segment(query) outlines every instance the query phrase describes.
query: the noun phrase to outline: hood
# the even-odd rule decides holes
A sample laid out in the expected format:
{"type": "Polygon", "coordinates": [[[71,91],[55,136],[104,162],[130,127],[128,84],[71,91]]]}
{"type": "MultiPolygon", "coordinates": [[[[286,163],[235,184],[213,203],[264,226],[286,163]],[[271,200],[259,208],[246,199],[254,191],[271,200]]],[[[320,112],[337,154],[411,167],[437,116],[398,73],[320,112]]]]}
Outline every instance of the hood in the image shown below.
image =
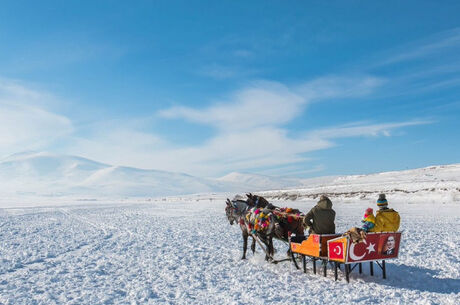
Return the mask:
{"type": "Polygon", "coordinates": [[[332,203],[330,199],[326,198],[327,199],[323,199],[318,202],[316,206],[321,209],[331,209],[332,207],[332,203]]]}

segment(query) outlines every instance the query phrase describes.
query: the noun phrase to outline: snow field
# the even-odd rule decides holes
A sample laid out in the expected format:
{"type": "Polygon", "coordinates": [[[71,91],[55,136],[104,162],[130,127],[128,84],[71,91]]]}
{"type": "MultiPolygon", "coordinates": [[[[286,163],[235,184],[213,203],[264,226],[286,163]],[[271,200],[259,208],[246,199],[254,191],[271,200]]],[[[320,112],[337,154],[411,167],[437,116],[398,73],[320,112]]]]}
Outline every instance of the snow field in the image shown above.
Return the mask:
{"type": "MultiPolygon", "coordinates": [[[[390,205],[400,212],[402,219],[403,240],[399,259],[387,261],[387,280],[381,279],[381,270],[375,267],[375,276],[371,277],[366,263],[362,276],[353,271],[349,285],[339,271],[339,281],[334,282],[332,269],[328,269],[328,278],[313,273],[310,262],[306,275],[289,263],[271,264],[264,262],[264,254],[258,246],[254,257],[248,248],[248,260],[240,260],[242,253],[242,240],[239,227],[229,225],[224,212],[224,198],[209,200],[156,201],[146,204],[105,204],[56,207],[0,209],[0,304],[281,304],[458,304],[460,299],[460,215],[458,202],[436,206],[427,203],[411,204],[390,201],[390,205]]],[[[352,226],[359,225],[364,210],[374,203],[367,201],[346,202],[332,199],[337,215],[337,232],[343,232],[352,226]]],[[[313,200],[291,202],[277,201],[276,205],[294,207],[306,212],[315,204],[313,200]]],[[[276,241],[277,257],[283,259],[288,246],[276,241]]]]}

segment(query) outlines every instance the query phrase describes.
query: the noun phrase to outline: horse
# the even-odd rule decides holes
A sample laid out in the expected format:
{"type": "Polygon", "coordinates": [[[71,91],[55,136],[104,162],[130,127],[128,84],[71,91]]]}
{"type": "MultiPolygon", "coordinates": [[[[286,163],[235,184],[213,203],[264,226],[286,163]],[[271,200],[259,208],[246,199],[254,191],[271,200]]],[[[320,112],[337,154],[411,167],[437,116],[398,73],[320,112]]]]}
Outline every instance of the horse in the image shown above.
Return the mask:
{"type": "Polygon", "coordinates": [[[247,202],[249,206],[255,207],[259,208],[272,210],[272,213],[278,218],[278,222],[280,227],[275,232],[275,237],[283,241],[288,242],[289,237],[289,233],[293,233],[297,236],[304,236],[304,231],[305,229],[302,216],[300,218],[301,212],[297,209],[282,209],[268,202],[264,197],[256,195],[250,194],[246,194],[247,198],[247,202]],[[289,210],[289,212],[285,212],[285,210],[289,210]]]}
{"type": "Polygon", "coordinates": [[[243,255],[241,259],[246,259],[247,246],[248,238],[250,235],[253,239],[251,246],[252,253],[255,254],[255,243],[257,238],[265,244],[266,249],[266,253],[265,260],[268,260],[273,257],[274,251],[272,238],[273,236],[273,231],[274,223],[272,220],[270,226],[265,233],[259,232],[251,232],[248,218],[246,216],[250,213],[251,207],[246,201],[240,200],[234,200],[230,201],[227,197],[225,210],[227,218],[231,226],[233,223],[238,222],[239,225],[242,232],[243,240],[243,255]]]}
{"type": "MultiPolygon", "coordinates": [[[[243,236],[243,255],[242,259],[246,259],[247,241],[249,234],[254,238],[251,247],[254,254],[255,250],[255,241],[256,237],[266,245],[266,260],[273,257],[274,252],[273,243],[273,238],[289,243],[290,234],[293,233],[300,238],[304,236],[304,227],[303,218],[299,210],[295,209],[284,209],[274,206],[261,196],[255,195],[248,193],[246,201],[242,200],[226,200],[227,205],[225,209],[227,217],[231,225],[238,220],[243,236]],[[262,231],[257,231],[253,230],[254,223],[250,223],[249,219],[254,216],[251,212],[254,208],[258,208],[269,218],[268,225],[269,227],[262,231]],[[248,219],[246,216],[249,215],[248,219]]],[[[291,256],[290,245],[286,255],[291,256]]]]}

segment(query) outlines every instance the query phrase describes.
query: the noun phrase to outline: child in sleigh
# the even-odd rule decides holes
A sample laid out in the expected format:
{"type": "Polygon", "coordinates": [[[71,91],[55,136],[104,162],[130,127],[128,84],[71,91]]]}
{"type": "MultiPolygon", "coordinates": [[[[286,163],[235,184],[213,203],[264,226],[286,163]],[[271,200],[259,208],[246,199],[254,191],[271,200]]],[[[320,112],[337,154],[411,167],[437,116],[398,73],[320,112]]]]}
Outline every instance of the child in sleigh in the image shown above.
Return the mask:
{"type": "Polygon", "coordinates": [[[353,243],[357,243],[361,242],[365,239],[367,234],[375,225],[375,217],[373,213],[373,209],[368,207],[365,211],[363,219],[361,221],[363,224],[361,228],[355,227],[354,227],[347,231],[344,235],[348,235],[352,241],[353,243]]]}

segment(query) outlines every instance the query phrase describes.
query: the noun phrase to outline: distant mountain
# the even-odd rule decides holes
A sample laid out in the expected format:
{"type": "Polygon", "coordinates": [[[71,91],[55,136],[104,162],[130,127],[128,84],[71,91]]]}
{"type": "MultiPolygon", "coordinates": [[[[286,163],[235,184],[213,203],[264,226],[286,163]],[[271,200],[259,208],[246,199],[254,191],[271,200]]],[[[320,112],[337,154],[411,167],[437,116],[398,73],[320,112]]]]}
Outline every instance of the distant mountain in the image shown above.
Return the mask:
{"type": "Polygon", "coordinates": [[[77,181],[84,178],[89,174],[102,169],[111,167],[109,165],[97,162],[87,159],[75,156],[61,155],[55,155],[43,152],[29,152],[12,155],[0,161],[0,176],[8,178],[17,178],[21,180],[25,178],[41,179],[45,179],[49,181],[58,179],[68,181],[77,181]]]}
{"type": "Polygon", "coordinates": [[[272,198],[314,198],[323,193],[346,197],[371,196],[379,192],[404,192],[408,193],[435,189],[455,197],[460,190],[460,164],[437,166],[411,170],[380,173],[376,174],[333,177],[322,177],[310,179],[303,179],[276,177],[245,173],[232,173],[217,179],[208,179],[196,177],[187,174],[109,165],[76,156],[54,154],[43,152],[25,152],[0,160],[0,193],[15,199],[22,196],[44,196],[53,197],[68,196],[80,198],[89,198],[152,197],[223,192],[241,193],[248,192],[260,192],[272,198]]]}
{"type": "Polygon", "coordinates": [[[59,155],[42,152],[32,152],[14,155],[0,161],[0,189],[3,193],[52,196],[70,195],[115,197],[124,196],[159,196],[218,191],[224,189],[216,182],[184,174],[124,167],[112,166],[76,156],[59,155]]]}
{"type": "Polygon", "coordinates": [[[316,199],[323,194],[337,198],[350,198],[350,200],[371,198],[374,200],[378,193],[385,193],[390,194],[394,197],[400,197],[408,201],[415,200],[418,202],[426,200],[446,202],[453,201],[460,201],[460,164],[432,166],[423,168],[400,171],[395,171],[364,175],[356,175],[332,177],[322,177],[310,179],[306,179],[299,181],[302,186],[294,189],[276,190],[261,193],[269,199],[289,199],[296,200],[304,198],[316,199]]]}
{"type": "MultiPolygon", "coordinates": [[[[241,175],[235,176],[229,175],[220,179],[208,179],[196,177],[187,174],[109,165],[76,156],[52,154],[45,152],[26,152],[10,156],[0,161],[0,190],[3,194],[18,195],[61,196],[106,197],[131,197],[162,196],[219,192],[238,192],[266,190],[274,187],[287,186],[286,181],[280,180],[279,182],[274,178],[252,175],[241,175]]],[[[291,181],[295,186],[298,181],[291,181]]]]}

